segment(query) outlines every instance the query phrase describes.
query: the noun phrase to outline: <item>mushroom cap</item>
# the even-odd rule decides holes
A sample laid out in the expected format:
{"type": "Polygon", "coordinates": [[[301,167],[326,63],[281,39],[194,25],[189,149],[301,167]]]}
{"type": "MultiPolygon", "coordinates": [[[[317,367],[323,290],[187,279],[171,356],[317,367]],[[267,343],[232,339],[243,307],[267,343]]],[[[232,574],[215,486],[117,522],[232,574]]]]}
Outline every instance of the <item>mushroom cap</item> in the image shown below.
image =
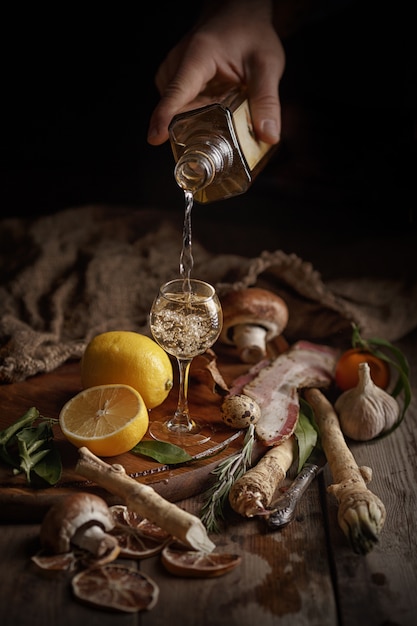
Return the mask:
{"type": "Polygon", "coordinates": [[[115,524],[114,519],[106,502],[98,496],[83,492],[78,492],[60,497],[47,512],[42,522],[40,532],[40,539],[42,547],[47,551],[59,554],[71,551],[71,540],[79,528],[97,525],[107,532],[114,528],[115,524]]]}
{"type": "Polygon", "coordinates": [[[263,327],[266,331],[266,342],[281,334],[287,325],[289,314],[287,305],[281,297],[274,293],[268,290],[256,287],[252,287],[240,290],[228,292],[221,300],[223,312],[223,325],[221,334],[219,340],[226,344],[233,344],[232,329],[238,325],[254,325],[263,327]]]}

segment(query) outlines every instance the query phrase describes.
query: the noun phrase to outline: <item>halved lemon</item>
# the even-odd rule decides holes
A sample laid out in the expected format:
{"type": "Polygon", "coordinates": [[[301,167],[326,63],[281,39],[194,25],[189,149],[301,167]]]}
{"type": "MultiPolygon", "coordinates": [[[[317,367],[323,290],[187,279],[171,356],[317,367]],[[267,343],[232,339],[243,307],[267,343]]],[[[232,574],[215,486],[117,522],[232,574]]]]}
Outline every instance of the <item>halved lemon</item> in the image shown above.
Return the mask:
{"type": "Polygon", "coordinates": [[[115,456],[131,450],[144,436],[149,424],[149,414],[143,399],[139,392],[127,385],[115,384],[110,384],[87,388],[70,399],[62,408],[59,415],[59,423],[63,433],[70,442],[77,447],[85,446],[94,454],[98,456],[115,456]]]}

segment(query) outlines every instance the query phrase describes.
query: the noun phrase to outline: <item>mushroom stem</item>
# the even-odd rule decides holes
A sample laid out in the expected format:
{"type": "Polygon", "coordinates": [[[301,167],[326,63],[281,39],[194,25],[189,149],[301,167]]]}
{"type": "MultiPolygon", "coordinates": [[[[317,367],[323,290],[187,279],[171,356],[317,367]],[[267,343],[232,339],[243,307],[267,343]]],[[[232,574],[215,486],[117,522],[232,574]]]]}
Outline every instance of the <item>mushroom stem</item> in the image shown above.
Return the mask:
{"type": "Polygon", "coordinates": [[[232,346],[237,350],[242,362],[255,363],[265,358],[270,342],[282,334],[288,323],[289,310],[284,300],[276,294],[268,290],[254,287],[229,292],[222,298],[223,320],[222,330],[219,339],[220,343],[232,346]]]}
{"type": "Polygon", "coordinates": [[[101,526],[95,524],[93,525],[79,528],[76,532],[71,541],[75,545],[90,552],[96,557],[100,557],[117,548],[118,544],[116,537],[110,535],[105,532],[101,526]]]}
{"type": "MultiPolygon", "coordinates": [[[[92,535],[103,537],[105,533],[111,531],[115,525],[114,520],[107,504],[103,499],[96,495],[80,492],[66,495],[57,499],[47,512],[41,525],[40,538],[43,548],[50,553],[59,554],[70,552],[73,544],[82,547],[81,540],[89,551],[96,553],[97,547],[90,548],[81,537],[88,530],[93,527],[98,530],[91,530],[87,534],[91,539],[92,535]]],[[[112,539],[106,541],[108,547],[111,542],[110,548],[112,552],[115,545],[112,539]]],[[[87,543],[92,543],[90,538],[87,543]]],[[[104,550],[108,549],[103,545],[104,550]]]]}
{"type": "Polygon", "coordinates": [[[267,353],[267,331],[264,327],[253,324],[238,324],[233,329],[233,342],[235,343],[239,356],[244,363],[256,363],[266,357],[267,353]]]}

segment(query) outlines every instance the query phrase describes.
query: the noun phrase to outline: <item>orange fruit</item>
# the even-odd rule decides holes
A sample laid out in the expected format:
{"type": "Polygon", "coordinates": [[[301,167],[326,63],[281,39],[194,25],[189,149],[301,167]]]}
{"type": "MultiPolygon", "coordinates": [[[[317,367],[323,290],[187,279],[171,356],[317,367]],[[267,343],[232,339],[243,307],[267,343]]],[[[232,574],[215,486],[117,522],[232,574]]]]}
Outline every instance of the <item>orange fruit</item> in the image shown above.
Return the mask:
{"type": "Polygon", "coordinates": [[[368,351],[358,348],[351,348],[343,353],[340,357],[336,365],[335,374],[335,381],[338,388],[343,391],[356,387],[359,381],[358,370],[360,362],[367,362],[370,369],[370,374],[374,384],[383,389],[387,389],[390,379],[390,372],[389,365],[383,360],[368,351]]]}
{"type": "Polygon", "coordinates": [[[145,335],[130,331],[108,331],[95,336],[87,345],[81,360],[81,381],[84,388],[108,384],[121,384],[128,385],[136,389],[142,397],[148,410],[159,405],[165,400],[173,386],[173,369],[171,361],[166,352],[152,339],[145,335]]]}
{"type": "Polygon", "coordinates": [[[137,390],[127,385],[113,384],[90,387],[82,391],[70,399],[62,408],[59,415],[59,422],[62,432],[69,441],[77,447],[85,446],[94,454],[101,456],[113,456],[129,451],[142,439],[146,432],[149,424],[149,418],[148,411],[142,398],[137,390]]]}
{"type": "Polygon", "coordinates": [[[225,553],[207,553],[202,551],[192,550],[180,542],[174,541],[165,546],[162,551],[161,558],[162,563],[169,572],[175,575],[184,577],[207,578],[221,576],[229,572],[241,563],[241,557],[235,554],[225,553]]]}
{"type": "Polygon", "coordinates": [[[156,604],[159,594],[159,589],[155,582],[147,575],[135,569],[115,564],[108,564],[103,566],[88,568],[75,575],[71,582],[73,592],[75,597],[87,604],[121,612],[137,612],[143,610],[150,610],[156,604]]]}

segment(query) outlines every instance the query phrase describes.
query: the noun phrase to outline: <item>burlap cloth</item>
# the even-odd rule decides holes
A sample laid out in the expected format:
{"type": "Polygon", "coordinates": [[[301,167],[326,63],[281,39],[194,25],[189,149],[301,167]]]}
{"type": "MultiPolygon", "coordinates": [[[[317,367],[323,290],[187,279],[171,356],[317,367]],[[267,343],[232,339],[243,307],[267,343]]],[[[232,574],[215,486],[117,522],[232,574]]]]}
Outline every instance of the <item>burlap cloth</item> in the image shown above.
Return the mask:
{"type": "MultiPolygon", "coordinates": [[[[51,371],[69,359],[80,359],[87,342],[96,334],[109,330],[132,330],[148,334],[148,312],[160,283],[179,275],[179,257],[182,241],[182,230],[162,211],[94,206],[85,206],[34,219],[5,219],[0,224],[0,383],[21,381],[38,373],[51,371]]],[[[331,280],[326,285],[310,263],[280,250],[263,252],[258,258],[209,253],[193,235],[194,276],[213,283],[221,294],[231,289],[256,285],[270,289],[283,297],[288,304],[290,316],[285,334],[290,343],[300,338],[336,344],[349,342],[352,321],[359,324],[363,336],[379,336],[391,341],[399,339],[417,327],[417,282],[368,278],[331,280]]]]}

